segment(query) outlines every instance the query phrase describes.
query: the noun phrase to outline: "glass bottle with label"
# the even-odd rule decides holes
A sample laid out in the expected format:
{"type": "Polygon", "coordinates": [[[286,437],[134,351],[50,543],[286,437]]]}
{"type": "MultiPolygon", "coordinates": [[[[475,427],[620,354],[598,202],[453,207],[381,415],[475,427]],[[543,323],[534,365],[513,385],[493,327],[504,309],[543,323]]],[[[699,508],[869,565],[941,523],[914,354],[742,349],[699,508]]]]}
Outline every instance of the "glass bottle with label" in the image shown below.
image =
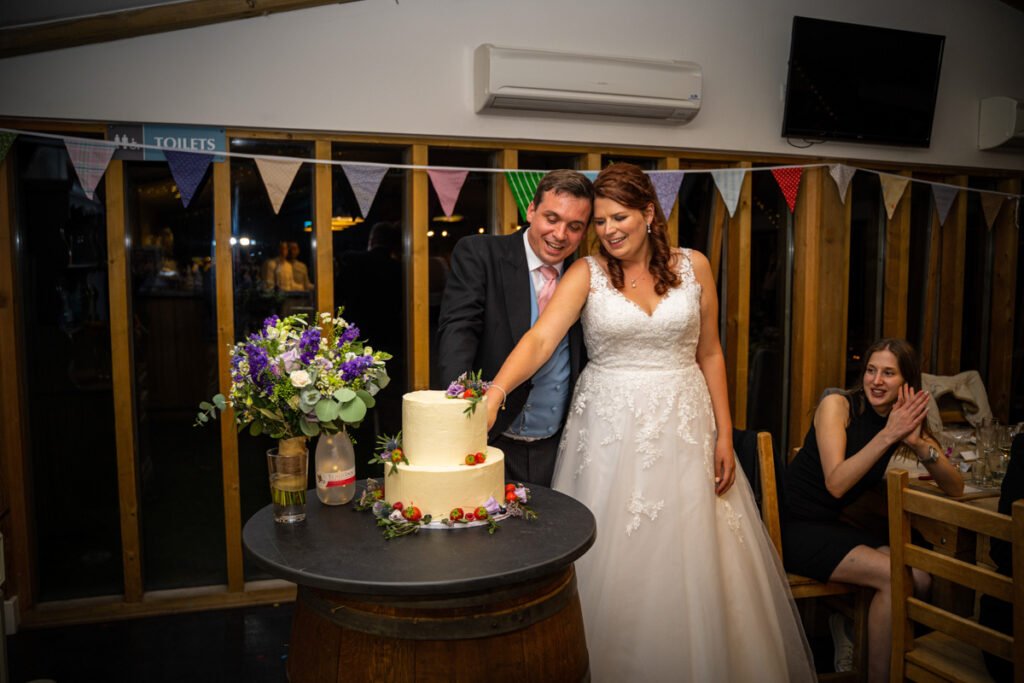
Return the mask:
{"type": "Polygon", "coordinates": [[[315,451],[315,465],[317,496],[324,505],[344,505],[353,499],[355,491],[355,465],[353,445],[347,433],[343,431],[333,435],[320,435],[315,451]]]}

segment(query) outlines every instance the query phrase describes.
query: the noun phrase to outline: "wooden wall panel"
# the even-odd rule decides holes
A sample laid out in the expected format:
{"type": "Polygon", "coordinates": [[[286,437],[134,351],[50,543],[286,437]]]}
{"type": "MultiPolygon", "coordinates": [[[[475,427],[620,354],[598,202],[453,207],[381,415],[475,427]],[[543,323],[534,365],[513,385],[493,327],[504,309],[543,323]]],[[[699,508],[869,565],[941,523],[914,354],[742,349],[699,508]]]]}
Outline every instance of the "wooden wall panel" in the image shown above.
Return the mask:
{"type": "MultiPolygon", "coordinates": [[[[497,185],[496,190],[497,203],[498,227],[497,234],[510,234],[515,232],[520,220],[517,206],[505,176],[501,173],[495,173],[492,178],[497,185]]],[[[500,168],[513,169],[518,168],[518,151],[513,149],[503,149],[498,155],[500,168]]]]}
{"type": "MultiPolygon", "coordinates": [[[[668,233],[670,246],[674,247],[678,247],[678,228],[679,210],[678,201],[676,201],[666,216],[668,233]]],[[[665,157],[658,160],[657,170],[677,170],[681,167],[678,157],[665,157]]],[[[664,212],[666,207],[661,207],[664,212]]]]}
{"type": "MultiPolygon", "coordinates": [[[[821,292],[819,302],[819,350],[816,375],[823,388],[844,386],[846,369],[846,347],[848,320],[851,214],[852,201],[843,202],[836,185],[824,171],[820,175],[821,193],[820,241],[821,257],[821,292]]],[[[803,181],[809,184],[814,176],[809,176],[803,181]]]]}
{"type": "Polygon", "coordinates": [[[129,296],[123,162],[115,160],[110,162],[105,172],[107,212],[107,240],[111,333],[115,436],[120,508],[120,523],[124,580],[124,597],[127,602],[141,602],[143,591],[137,488],[134,389],[132,366],[132,323],[129,296]]]}
{"type": "MultiPolygon", "coordinates": [[[[314,214],[314,227],[316,238],[316,264],[315,262],[317,311],[334,313],[334,293],[332,213],[333,202],[332,191],[332,166],[328,164],[316,164],[314,179],[314,195],[315,199],[314,214]]],[[[315,155],[318,160],[331,161],[331,142],[318,139],[315,143],[315,155]]]]}
{"type": "Polygon", "coordinates": [[[4,511],[0,514],[5,535],[6,595],[18,594],[21,610],[33,607],[37,587],[34,569],[35,546],[29,514],[32,496],[26,471],[26,457],[29,445],[29,437],[23,406],[27,405],[19,375],[19,369],[24,367],[21,350],[20,321],[21,315],[18,291],[18,264],[16,258],[19,252],[15,234],[12,194],[14,183],[11,173],[14,154],[9,154],[0,164],[0,408],[3,418],[0,422],[0,472],[5,500],[4,511]]]}
{"type": "Polygon", "coordinates": [[[727,222],[727,265],[726,301],[719,303],[726,308],[726,329],[722,331],[725,341],[725,356],[731,409],[733,424],[738,428],[746,428],[749,358],[750,293],[752,174],[746,173],[735,213],[727,222]]]}
{"type": "MultiPolygon", "coordinates": [[[[409,214],[408,219],[404,222],[410,232],[407,238],[406,282],[409,330],[407,354],[410,372],[409,383],[412,390],[429,389],[430,372],[429,287],[429,247],[427,233],[429,222],[428,197],[428,176],[425,170],[410,170],[409,177],[408,194],[406,205],[409,214]]],[[[428,147],[420,144],[411,146],[409,163],[413,165],[428,165],[428,147]]]]}
{"type": "Polygon", "coordinates": [[[924,312],[922,320],[922,341],[918,350],[921,360],[922,371],[932,374],[936,374],[935,367],[937,350],[935,346],[940,304],[939,300],[942,274],[941,263],[943,232],[936,210],[931,206],[930,225],[931,236],[927,258],[927,266],[926,289],[923,300],[924,312]]]}
{"type": "MultiPolygon", "coordinates": [[[[884,276],[883,313],[882,333],[886,337],[906,338],[907,330],[907,309],[909,273],[909,262],[911,193],[909,183],[886,226],[884,276]]],[[[910,176],[910,172],[902,172],[898,175],[910,176]]]]}
{"type": "MultiPolygon", "coordinates": [[[[1018,304],[1015,300],[1017,278],[1018,228],[1015,224],[1016,212],[1014,202],[1006,200],[994,224],[994,250],[989,348],[989,373],[986,382],[988,397],[994,416],[1005,423],[1009,421],[1010,397],[1013,365],[1015,314],[1018,304]]],[[[999,182],[999,191],[1017,194],[1021,193],[1021,180],[1015,179],[999,182]]]]}
{"type": "MultiPolygon", "coordinates": [[[[936,361],[936,374],[949,375],[959,373],[962,335],[967,211],[967,192],[959,192],[951,208],[942,232],[941,271],[939,301],[938,350],[936,361]]],[[[967,187],[967,176],[955,176],[947,179],[947,183],[967,187]]]]}

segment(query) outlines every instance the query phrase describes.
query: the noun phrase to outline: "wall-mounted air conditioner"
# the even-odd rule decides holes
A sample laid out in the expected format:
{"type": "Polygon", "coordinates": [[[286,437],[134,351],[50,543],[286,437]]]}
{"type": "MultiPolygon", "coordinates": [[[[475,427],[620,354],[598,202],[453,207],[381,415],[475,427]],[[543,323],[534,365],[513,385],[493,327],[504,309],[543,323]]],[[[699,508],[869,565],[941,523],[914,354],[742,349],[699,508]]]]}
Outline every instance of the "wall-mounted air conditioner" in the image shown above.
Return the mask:
{"type": "Polygon", "coordinates": [[[1010,97],[989,97],[980,100],[978,142],[979,149],[1011,148],[1024,148],[1024,102],[1010,97]]]}
{"type": "Polygon", "coordinates": [[[692,119],[700,110],[702,77],[700,65],[689,62],[626,58],[575,54],[541,50],[509,48],[483,44],[475,50],[475,106],[477,112],[494,111],[508,113],[519,110],[628,117],[684,123],[692,119]]]}

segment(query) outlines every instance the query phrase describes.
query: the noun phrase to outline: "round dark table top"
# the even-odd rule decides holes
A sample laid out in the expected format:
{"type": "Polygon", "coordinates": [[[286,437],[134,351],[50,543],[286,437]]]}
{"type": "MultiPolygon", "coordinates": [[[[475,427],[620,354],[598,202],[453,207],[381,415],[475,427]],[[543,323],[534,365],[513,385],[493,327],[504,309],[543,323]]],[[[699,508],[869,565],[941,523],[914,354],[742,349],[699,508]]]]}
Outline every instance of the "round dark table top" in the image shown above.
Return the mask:
{"type": "Polygon", "coordinates": [[[486,526],[422,529],[417,533],[386,541],[371,511],[355,512],[354,505],[366,484],[360,480],[354,501],[338,507],[321,504],[314,489],[307,492],[306,521],[294,524],[274,523],[270,504],[248,519],[243,530],[243,544],[254,561],[274,576],[306,586],[347,593],[370,595],[430,596],[477,592],[542,577],[567,567],[589,549],[596,537],[596,522],[590,510],[571,497],[545,487],[531,485],[531,507],[539,517],[530,521],[517,518],[504,519],[495,534],[488,534],[486,526]]]}

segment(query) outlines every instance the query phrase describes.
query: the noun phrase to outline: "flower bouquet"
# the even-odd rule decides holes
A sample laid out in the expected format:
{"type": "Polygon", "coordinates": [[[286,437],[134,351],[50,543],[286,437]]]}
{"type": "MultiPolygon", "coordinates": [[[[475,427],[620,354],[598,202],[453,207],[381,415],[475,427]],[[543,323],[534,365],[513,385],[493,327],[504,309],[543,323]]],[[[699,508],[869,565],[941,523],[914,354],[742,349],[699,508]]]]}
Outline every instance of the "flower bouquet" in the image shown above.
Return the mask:
{"type": "Polygon", "coordinates": [[[233,407],[239,432],[247,427],[254,437],[264,433],[277,440],[302,439],[341,432],[348,426],[357,427],[375,403],[374,395],[390,383],[384,363],[392,357],[384,351],[375,351],[359,339],[359,328],[343,319],[339,308],[337,317],[325,312],[318,316],[325,329],[307,323],[305,313],[282,318],[275,315],[266,319],[259,330],[230,348],[232,388],[227,399],[221,394],[201,403],[195,425],[205,425],[229,404],[233,407]]]}

